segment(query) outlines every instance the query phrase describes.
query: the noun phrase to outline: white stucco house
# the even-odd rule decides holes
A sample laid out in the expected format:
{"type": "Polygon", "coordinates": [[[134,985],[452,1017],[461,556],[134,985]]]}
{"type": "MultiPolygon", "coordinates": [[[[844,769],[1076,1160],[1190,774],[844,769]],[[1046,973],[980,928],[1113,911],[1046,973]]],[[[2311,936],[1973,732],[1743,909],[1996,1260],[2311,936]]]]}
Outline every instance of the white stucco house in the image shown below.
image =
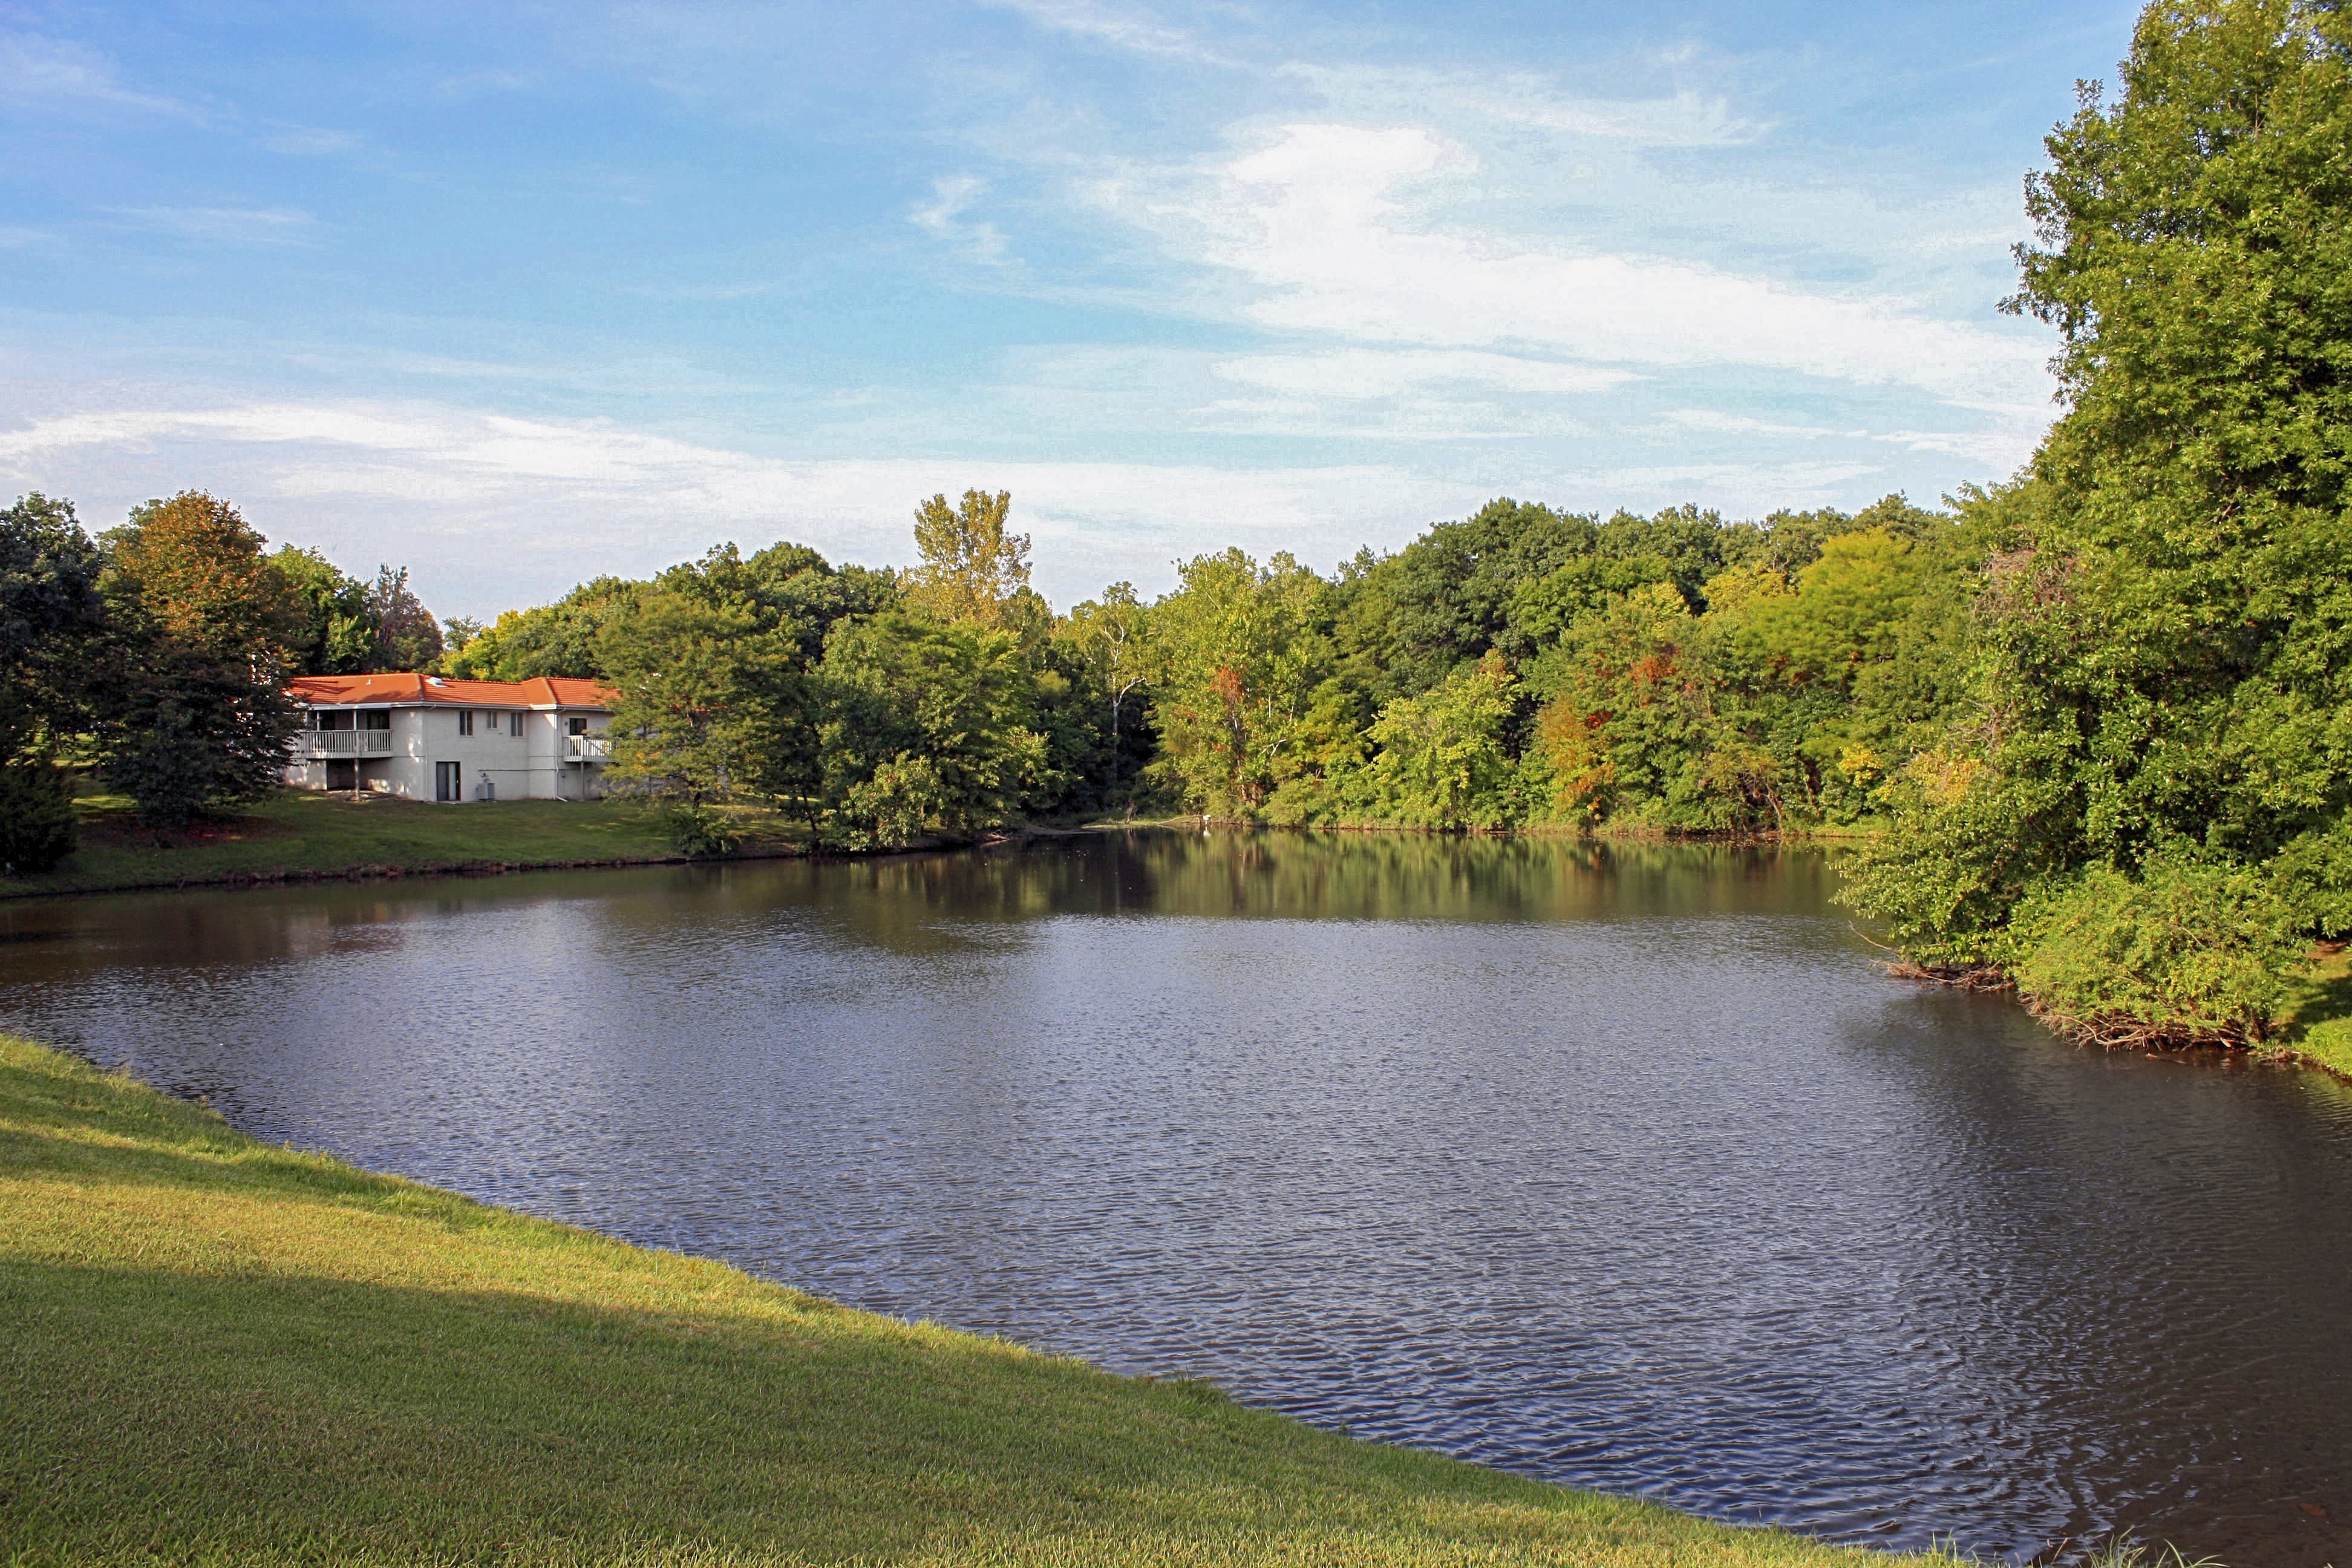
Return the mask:
{"type": "Polygon", "coordinates": [[[546,678],[511,683],[451,679],[407,673],[297,678],[289,690],[303,712],[303,727],[292,744],[285,779],[293,786],[322,791],[369,791],[430,803],[502,799],[590,799],[602,794],[602,774],[609,761],[610,689],[593,680],[546,678]]]}

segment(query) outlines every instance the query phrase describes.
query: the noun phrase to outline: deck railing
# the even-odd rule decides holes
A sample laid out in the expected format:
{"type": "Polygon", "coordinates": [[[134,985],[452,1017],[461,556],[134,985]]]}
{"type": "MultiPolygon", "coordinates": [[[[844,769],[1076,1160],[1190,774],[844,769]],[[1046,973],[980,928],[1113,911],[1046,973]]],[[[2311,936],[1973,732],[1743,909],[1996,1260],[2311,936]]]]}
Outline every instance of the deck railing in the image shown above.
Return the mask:
{"type": "Polygon", "coordinates": [[[393,737],[388,730],[306,730],[298,732],[294,743],[294,750],[300,755],[335,757],[370,755],[389,755],[393,751],[393,737]]]}
{"type": "Polygon", "coordinates": [[[585,734],[565,736],[565,761],[577,763],[605,762],[610,760],[610,740],[605,736],[585,734]]]}

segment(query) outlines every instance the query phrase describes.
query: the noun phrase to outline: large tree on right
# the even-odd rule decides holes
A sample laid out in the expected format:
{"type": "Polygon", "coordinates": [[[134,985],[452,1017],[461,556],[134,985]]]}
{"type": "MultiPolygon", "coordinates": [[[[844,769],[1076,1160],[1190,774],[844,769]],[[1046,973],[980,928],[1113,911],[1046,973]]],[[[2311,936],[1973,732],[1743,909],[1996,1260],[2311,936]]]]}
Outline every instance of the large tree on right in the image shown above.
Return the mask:
{"type": "Polygon", "coordinates": [[[2259,1039],[2282,1006],[2287,975],[2312,941],[2352,932],[2352,15],[2327,0],[2161,0],[2141,16],[2115,100],[2086,85],[2078,112],[2047,140],[2052,164],[2027,183],[2037,242],[2019,248],[2022,287],[2009,305],[2058,329],[2063,413],[2021,480],[1971,507],[1985,557],[1972,700],[1942,745],[1916,759],[1890,789],[1891,827],[1853,879],[1853,902],[1887,918],[1908,958],[1937,974],[2009,978],[2052,1021],[2095,1039],[2259,1039]]]}

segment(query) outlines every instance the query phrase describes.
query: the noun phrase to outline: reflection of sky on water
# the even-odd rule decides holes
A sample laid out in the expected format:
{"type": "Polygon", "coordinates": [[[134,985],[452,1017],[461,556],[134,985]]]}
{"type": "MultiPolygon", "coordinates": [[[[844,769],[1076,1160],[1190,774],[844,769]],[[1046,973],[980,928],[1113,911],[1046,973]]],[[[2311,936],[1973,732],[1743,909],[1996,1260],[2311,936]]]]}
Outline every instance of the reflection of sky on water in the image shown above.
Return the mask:
{"type": "Polygon", "coordinates": [[[252,1129],[638,1239],[717,1256],[866,1307],[977,1328],[1138,1370],[1197,1373],[1314,1419],[1738,1518],[1921,1544],[1932,1531],[2005,1552],[2128,1522],[2244,1563],[2352,1561],[2344,1532],[2296,1505],[2352,1516],[2352,1371],[2337,1352],[2352,1298],[2352,1100],[2309,1076],[2084,1054],[2057,1045],[2002,1000],[1928,993],[1885,982],[1826,893],[1822,860],[1651,845],[1602,850],[1565,841],[1152,835],[988,854],[0,906],[0,1019],[213,1100],[252,1129]]]}

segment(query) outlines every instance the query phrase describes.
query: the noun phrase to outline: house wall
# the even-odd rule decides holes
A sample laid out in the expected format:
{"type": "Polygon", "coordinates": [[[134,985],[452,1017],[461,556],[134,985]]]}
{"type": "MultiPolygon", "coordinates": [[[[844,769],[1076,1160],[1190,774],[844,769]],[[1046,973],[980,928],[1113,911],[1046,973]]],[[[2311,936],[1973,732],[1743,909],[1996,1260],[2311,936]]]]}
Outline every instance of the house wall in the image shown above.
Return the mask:
{"type": "MultiPolygon", "coordinates": [[[[361,787],[428,803],[436,799],[436,763],[459,763],[461,800],[474,802],[484,779],[494,783],[498,800],[594,798],[602,795],[602,764],[581,765],[565,762],[567,721],[574,713],[560,710],[474,709],[411,705],[392,710],[390,755],[360,758],[361,787]],[[520,710],[523,715],[522,734],[512,735],[508,715],[520,710]],[[474,733],[460,733],[460,711],[473,713],[474,733]]],[[[288,784],[313,790],[327,789],[325,760],[303,759],[288,767],[288,784]]],[[[609,720],[602,713],[587,714],[590,734],[604,735],[609,720]]]]}

